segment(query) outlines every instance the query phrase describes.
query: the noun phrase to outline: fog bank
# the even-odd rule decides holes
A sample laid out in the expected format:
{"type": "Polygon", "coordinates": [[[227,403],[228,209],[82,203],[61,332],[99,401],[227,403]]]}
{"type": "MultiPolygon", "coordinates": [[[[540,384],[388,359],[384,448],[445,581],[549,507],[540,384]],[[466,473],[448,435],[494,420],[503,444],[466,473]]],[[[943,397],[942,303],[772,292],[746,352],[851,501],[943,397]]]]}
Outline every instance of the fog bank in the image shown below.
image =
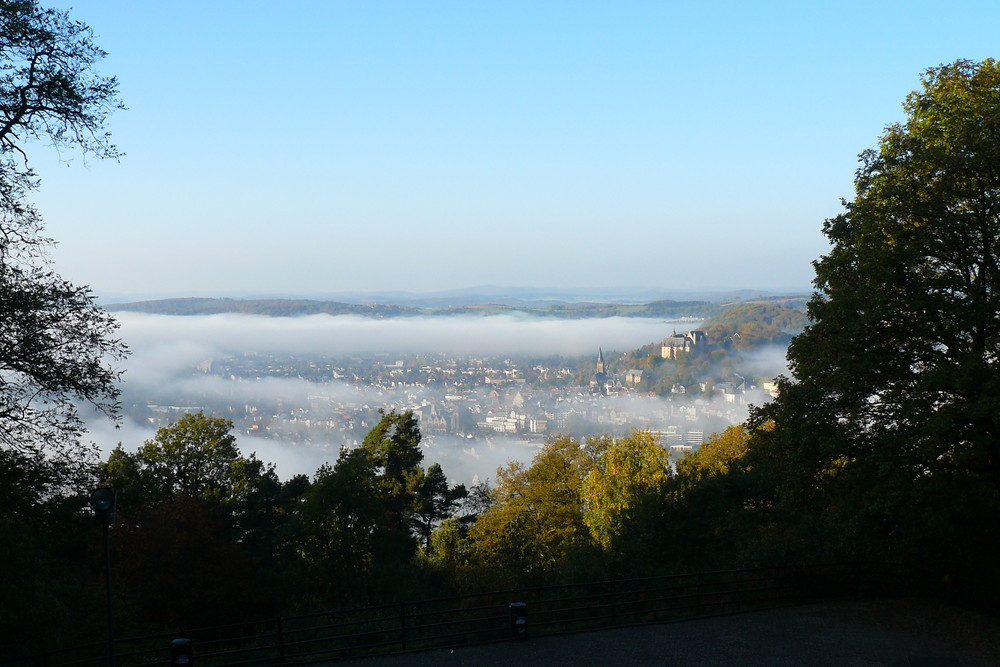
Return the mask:
{"type": "MultiPolygon", "coordinates": [[[[295,377],[231,378],[195,370],[208,361],[249,353],[271,354],[277,357],[304,356],[359,356],[405,354],[445,355],[451,357],[510,355],[567,356],[596,355],[597,349],[627,351],[699,325],[698,320],[672,321],[637,318],[563,320],[541,319],[518,315],[402,318],[377,320],[353,316],[320,315],[297,318],[273,318],[232,314],[188,317],[122,313],[119,317],[122,338],[132,350],[125,371],[122,395],[135,404],[156,403],[169,406],[227,405],[242,412],[243,406],[258,406],[265,411],[279,404],[287,408],[305,406],[316,400],[389,408],[442,400],[441,389],[413,385],[396,388],[374,387],[337,380],[318,383],[295,377]]],[[[445,434],[425,435],[425,465],[439,461],[452,481],[470,484],[474,478],[494,478],[496,468],[509,460],[530,461],[540,445],[501,435],[471,439],[445,434]]],[[[272,438],[253,437],[236,428],[237,442],[246,456],[254,452],[261,460],[274,463],[282,480],[297,474],[312,475],[321,464],[335,461],[342,446],[356,446],[355,440],[301,443],[272,438]]],[[[90,437],[106,455],[118,442],[130,452],[155,435],[156,424],[126,416],[118,429],[105,418],[88,419],[90,437]]],[[[628,423],[656,425],[686,419],[668,399],[632,395],[604,400],[628,423]]],[[[748,357],[749,366],[765,375],[784,371],[784,349],[768,347],[748,357]]],[[[708,402],[723,404],[721,398],[708,402]]]]}
{"type": "MultiPolygon", "coordinates": [[[[129,313],[118,313],[122,336],[137,356],[154,349],[164,354],[152,363],[169,363],[180,357],[201,355],[210,350],[228,353],[252,351],[278,353],[339,355],[409,353],[464,355],[499,354],[577,355],[595,353],[598,348],[628,350],[665,337],[675,329],[684,330],[698,326],[698,321],[666,321],[661,319],[620,317],[570,320],[546,319],[522,315],[387,318],[379,319],[350,316],[319,315],[288,318],[252,316],[233,314],[188,317],[129,313]]],[[[131,369],[137,364],[134,358],[128,365],[131,369]]]]}

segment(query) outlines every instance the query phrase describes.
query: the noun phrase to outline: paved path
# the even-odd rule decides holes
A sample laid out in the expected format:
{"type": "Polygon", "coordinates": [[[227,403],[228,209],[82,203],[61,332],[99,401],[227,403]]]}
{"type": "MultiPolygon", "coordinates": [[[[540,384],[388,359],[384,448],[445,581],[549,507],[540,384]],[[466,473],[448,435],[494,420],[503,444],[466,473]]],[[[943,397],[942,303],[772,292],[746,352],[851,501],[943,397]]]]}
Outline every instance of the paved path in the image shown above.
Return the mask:
{"type": "Polygon", "coordinates": [[[677,623],[608,630],[562,636],[533,638],[522,642],[485,645],[337,662],[338,667],[412,667],[562,665],[581,667],[592,665],[650,665],[691,666],[736,665],[787,666],[791,665],[949,667],[958,665],[992,667],[1000,665],[1000,619],[962,610],[942,602],[920,599],[894,599],[888,600],[827,603],[677,623]]]}

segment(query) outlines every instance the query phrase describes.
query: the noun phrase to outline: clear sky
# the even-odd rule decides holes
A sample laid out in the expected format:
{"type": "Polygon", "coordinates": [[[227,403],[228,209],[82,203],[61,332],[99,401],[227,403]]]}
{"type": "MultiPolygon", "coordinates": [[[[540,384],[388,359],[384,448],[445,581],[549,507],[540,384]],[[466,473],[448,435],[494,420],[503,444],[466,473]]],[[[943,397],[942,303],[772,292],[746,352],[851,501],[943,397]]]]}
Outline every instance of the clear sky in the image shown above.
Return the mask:
{"type": "Polygon", "coordinates": [[[118,76],[127,111],[112,115],[109,126],[125,156],[120,162],[96,162],[34,146],[30,155],[44,182],[35,198],[58,245],[52,256],[63,276],[101,292],[168,295],[247,293],[312,294],[352,290],[436,290],[489,284],[570,287],[640,285],[679,288],[807,289],[813,260],[827,249],[820,227],[851,196],[858,152],[874,146],[885,125],[902,119],[901,103],[926,68],[946,62],[1000,56],[1000,2],[810,2],[503,2],[173,0],[153,3],[124,0],[43,1],[90,25],[109,56],[99,70],[118,76]]]}

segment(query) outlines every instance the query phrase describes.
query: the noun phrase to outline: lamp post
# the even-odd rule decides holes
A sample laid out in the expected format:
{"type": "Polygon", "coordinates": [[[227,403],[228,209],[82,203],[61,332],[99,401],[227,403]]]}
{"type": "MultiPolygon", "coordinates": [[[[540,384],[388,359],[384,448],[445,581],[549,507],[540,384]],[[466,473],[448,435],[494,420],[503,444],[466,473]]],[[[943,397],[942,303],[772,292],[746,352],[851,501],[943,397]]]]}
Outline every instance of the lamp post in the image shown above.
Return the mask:
{"type": "Polygon", "coordinates": [[[98,522],[102,525],[105,557],[105,571],[106,589],[109,662],[110,667],[114,667],[116,662],[115,655],[112,604],[112,595],[109,540],[109,528],[115,521],[116,493],[110,488],[102,487],[93,491],[90,497],[90,505],[98,522]]]}

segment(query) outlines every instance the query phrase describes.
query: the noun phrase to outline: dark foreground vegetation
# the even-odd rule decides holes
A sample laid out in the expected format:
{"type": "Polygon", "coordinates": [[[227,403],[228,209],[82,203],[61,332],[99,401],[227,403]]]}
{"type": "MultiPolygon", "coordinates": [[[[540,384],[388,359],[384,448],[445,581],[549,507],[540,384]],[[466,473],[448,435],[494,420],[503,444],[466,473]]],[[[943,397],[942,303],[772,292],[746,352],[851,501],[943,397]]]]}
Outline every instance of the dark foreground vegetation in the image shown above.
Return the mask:
{"type": "Polygon", "coordinates": [[[1000,585],[995,559],[1000,543],[1000,157],[1000,67],[993,61],[961,62],[930,69],[906,103],[907,121],[887,128],[876,149],[862,153],[853,200],[823,227],[833,249],[816,263],[815,294],[807,307],[811,322],[788,348],[793,377],[780,382],[780,397],[673,467],[654,438],[643,431],[621,438],[552,438],[529,466],[511,462],[488,485],[451,487],[439,465],[424,466],[417,422],[410,413],[386,413],[360,446],[309,476],[280,481],[268,465],[237,450],[227,421],[203,414],[188,415],[133,453],[120,448],[102,462],[81,443],[81,402],[115,415],[118,394],[114,364],[127,352],[88,290],[65,283],[49,267],[39,217],[26,198],[37,182],[25,159],[24,137],[37,137],[102,158],[118,155],[103,130],[106,114],[119,106],[114,79],[97,76],[92,67],[102,56],[85,26],[30,0],[0,0],[0,309],[0,634],[6,658],[93,640],[106,634],[102,536],[86,506],[90,490],[101,484],[117,490],[119,505],[110,540],[115,632],[123,636],[292,614],[518,587],[738,568],[866,560],[898,563],[912,573],[909,586],[995,606],[1000,585]]]}

